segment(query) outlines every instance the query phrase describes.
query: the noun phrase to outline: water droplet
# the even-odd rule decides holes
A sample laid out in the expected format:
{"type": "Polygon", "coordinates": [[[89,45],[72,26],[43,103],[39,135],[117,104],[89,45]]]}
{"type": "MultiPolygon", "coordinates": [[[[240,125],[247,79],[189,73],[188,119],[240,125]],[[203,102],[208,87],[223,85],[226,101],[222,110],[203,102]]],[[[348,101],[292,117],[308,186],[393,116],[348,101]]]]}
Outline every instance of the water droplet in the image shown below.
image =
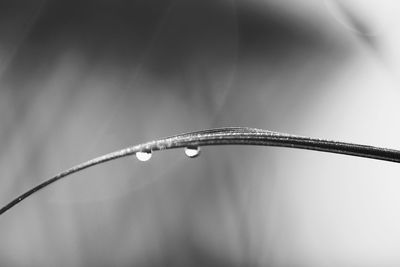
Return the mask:
{"type": "Polygon", "coordinates": [[[148,161],[152,156],[152,152],[150,151],[139,151],[141,152],[136,152],[136,156],[139,161],[148,161]]]}
{"type": "Polygon", "coordinates": [[[200,151],[200,147],[186,147],[185,149],[185,153],[188,157],[193,158],[197,157],[198,155],[199,157],[200,151]]]}

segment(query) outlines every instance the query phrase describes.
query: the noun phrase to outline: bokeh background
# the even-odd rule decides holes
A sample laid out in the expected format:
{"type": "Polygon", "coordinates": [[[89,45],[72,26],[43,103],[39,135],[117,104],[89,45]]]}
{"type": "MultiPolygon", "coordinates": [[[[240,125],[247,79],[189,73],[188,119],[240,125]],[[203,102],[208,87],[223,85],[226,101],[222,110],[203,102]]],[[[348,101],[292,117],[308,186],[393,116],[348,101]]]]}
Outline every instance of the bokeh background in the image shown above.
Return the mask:
{"type": "MultiPolygon", "coordinates": [[[[33,1],[1,0],[0,5],[0,205],[4,205],[19,194],[58,172],[86,160],[127,146],[178,133],[214,127],[245,126],[400,149],[400,82],[400,37],[397,1],[325,0],[114,0],[37,0],[33,1]]],[[[40,192],[0,217],[0,266],[400,266],[400,166],[396,164],[329,154],[280,148],[230,146],[204,148],[199,158],[189,159],[179,150],[155,153],[149,162],[139,162],[133,156],[83,171],[40,192]]]]}

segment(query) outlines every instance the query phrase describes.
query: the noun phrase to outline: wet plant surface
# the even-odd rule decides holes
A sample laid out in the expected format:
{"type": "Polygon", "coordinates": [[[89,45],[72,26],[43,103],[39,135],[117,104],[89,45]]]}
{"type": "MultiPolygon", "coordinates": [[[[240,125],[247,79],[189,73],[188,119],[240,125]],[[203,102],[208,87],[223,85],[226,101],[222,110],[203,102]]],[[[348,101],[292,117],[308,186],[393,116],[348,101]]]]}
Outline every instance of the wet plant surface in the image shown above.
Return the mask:
{"type": "Polygon", "coordinates": [[[188,157],[193,158],[199,155],[201,146],[226,145],[242,145],[273,146],[304,149],[320,151],[355,156],[387,161],[396,162],[400,162],[400,151],[391,149],[375,147],[371,146],[305,137],[246,127],[232,127],[228,128],[220,128],[187,133],[157,140],[130,147],[104,155],[75,166],[62,172],[38,185],[21,195],[0,209],[0,215],[8,211],[14,206],[34,193],[55,182],[70,175],[85,169],[105,162],[132,155],[136,155],[137,160],[145,162],[151,159],[153,151],[158,151],[170,149],[184,148],[184,152],[188,157]]]}

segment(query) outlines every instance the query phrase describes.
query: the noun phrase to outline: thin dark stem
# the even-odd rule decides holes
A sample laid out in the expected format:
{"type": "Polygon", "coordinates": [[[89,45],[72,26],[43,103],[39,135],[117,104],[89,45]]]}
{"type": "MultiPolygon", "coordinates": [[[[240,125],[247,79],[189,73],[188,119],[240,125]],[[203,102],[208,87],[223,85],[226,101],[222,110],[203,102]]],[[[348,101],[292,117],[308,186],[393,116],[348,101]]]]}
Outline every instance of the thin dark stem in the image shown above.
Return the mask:
{"type": "Polygon", "coordinates": [[[75,166],[58,174],[27,191],[10,202],[0,209],[0,215],[4,213],[26,198],[47,186],[59,180],[82,170],[108,161],[136,154],[141,151],[155,151],[187,147],[223,145],[246,145],[269,146],[295,148],[320,151],[369,158],[373,159],[400,163],[400,151],[396,150],[364,145],[327,140],[293,135],[252,128],[240,127],[231,127],[206,130],[182,134],[153,141],[130,147],[98,157],[75,166]]]}

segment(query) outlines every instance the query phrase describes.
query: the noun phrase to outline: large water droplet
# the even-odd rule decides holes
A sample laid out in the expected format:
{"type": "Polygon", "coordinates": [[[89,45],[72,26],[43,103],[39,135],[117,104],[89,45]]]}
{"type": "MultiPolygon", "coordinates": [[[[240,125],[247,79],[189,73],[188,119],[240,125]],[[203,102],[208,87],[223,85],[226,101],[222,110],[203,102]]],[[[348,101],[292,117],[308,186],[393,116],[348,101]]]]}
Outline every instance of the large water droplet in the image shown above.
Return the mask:
{"type": "Polygon", "coordinates": [[[186,147],[185,150],[186,157],[187,156],[191,158],[194,158],[198,156],[199,156],[200,152],[200,147],[186,147]]]}
{"type": "Polygon", "coordinates": [[[136,152],[136,156],[139,161],[148,161],[152,156],[152,152],[150,151],[139,151],[141,152],[136,152]]]}

